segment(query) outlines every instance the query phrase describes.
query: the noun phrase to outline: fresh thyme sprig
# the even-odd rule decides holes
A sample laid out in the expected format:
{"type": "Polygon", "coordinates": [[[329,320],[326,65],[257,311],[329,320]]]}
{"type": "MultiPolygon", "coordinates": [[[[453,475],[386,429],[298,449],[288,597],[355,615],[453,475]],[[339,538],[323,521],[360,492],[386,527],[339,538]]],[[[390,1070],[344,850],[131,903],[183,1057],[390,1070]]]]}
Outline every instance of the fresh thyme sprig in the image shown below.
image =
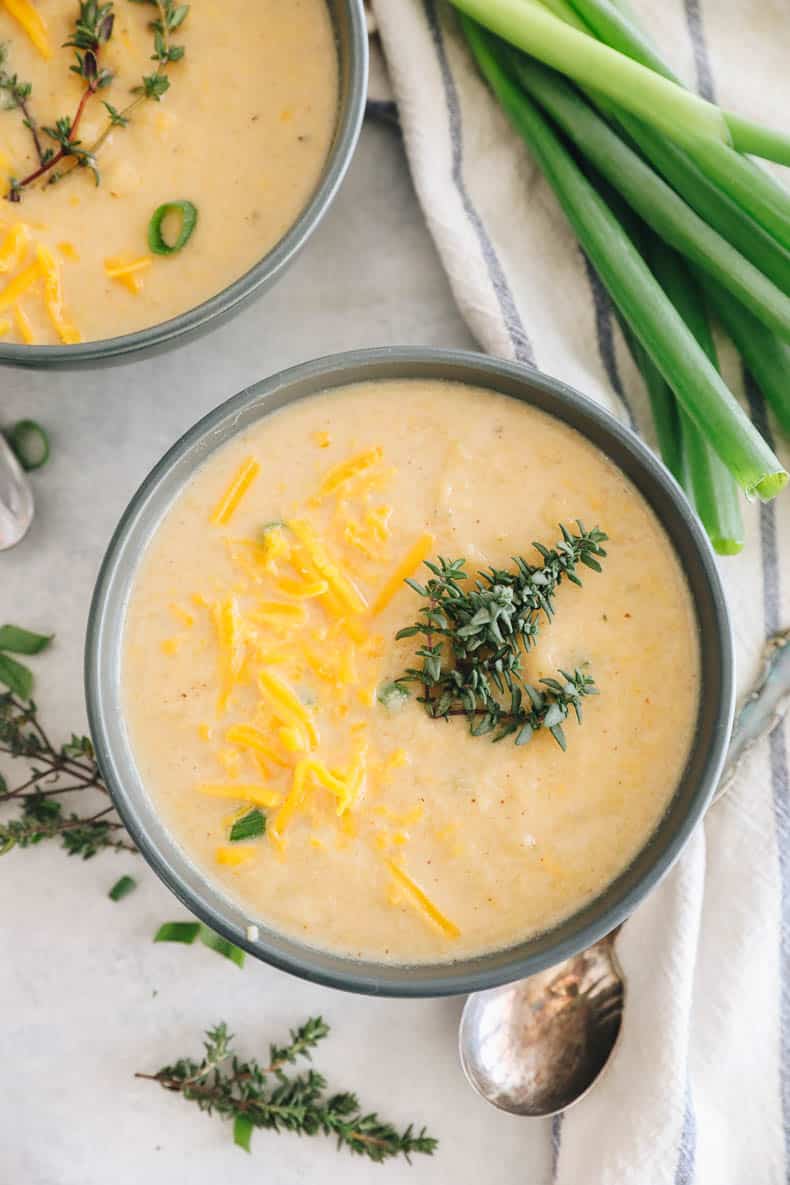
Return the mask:
{"type": "Polygon", "coordinates": [[[197,1104],[201,1111],[234,1120],[234,1142],[249,1152],[252,1132],[257,1128],[310,1136],[322,1134],[336,1137],[338,1146],[378,1163],[402,1155],[408,1160],[415,1153],[432,1155],[438,1143],[423,1130],[415,1132],[412,1125],[400,1131],[374,1113],[364,1113],[355,1094],[348,1092],[328,1095],[326,1079],[313,1069],[303,1074],[286,1075],[284,1068],[302,1058],[310,1058],[312,1049],[331,1031],[321,1017],[312,1017],[299,1029],[291,1031],[289,1044],[270,1047],[268,1065],[242,1060],[232,1053],[232,1036],[223,1022],[207,1032],[201,1061],[186,1058],[164,1067],[155,1074],[138,1073],[136,1077],[151,1080],[197,1104]],[[230,1067],[222,1068],[230,1058],[230,1067]]]}
{"type": "MultiPolygon", "coordinates": [[[[173,44],[173,34],[182,26],[191,6],[170,0],[128,0],[132,3],[152,5],[157,11],[157,17],[148,24],[154,36],[151,60],[157,63],[153,73],[142,77],[140,84],[132,89],[133,98],[121,111],[108,101],[103,101],[108,117],[104,129],[91,144],[86,145],[76,136],[88,101],[112,83],[114,77],[111,71],[100,64],[100,52],[112,37],[115,17],[113,0],[100,5],[96,0],[80,0],[79,11],[71,37],[63,44],[75,50],[75,61],[70,69],[86,83],[74,117],[63,116],[41,130],[57,145],[57,150],[42,147],[35,122],[29,112],[16,101],[12,104],[24,110],[26,122],[33,135],[39,160],[39,166],[22,179],[12,178],[7,196],[10,201],[19,202],[24,190],[45,176],[47,184],[54,184],[77,167],[86,167],[93,173],[97,186],[101,179],[97,164],[97,154],[115,128],[125,128],[129,123],[133,112],[145,101],[159,102],[170,86],[167,68],[184,57],[185,46],[173,44]]],[[[9,77],[9,85],[22,89],[21,98],[26,104],[30,93],[29,86],[9,77]]]]}
{"type": "Polygon", "coordinates": [[[547,727],[561,748],[567,747],[562,725],[572,710],[580,723],[582,718],[581,699],[598,693],[593,678],[579,668],[540,680],[541,688],[523,680],[523,654],[534,646],[539,633],[541,616],[553,618],[555,592],[564,578],[580,587],[579,564],[600,573],[606,535],[596,527],[588,531],[579,521],[577,535],[561,524],[562,537],[551,551],[539,543],[533,544],[544,562],[535,566],[522,557],[515,558],[515,569],[479,571],[470,588],[464,559],[425,562],[433,577],[423,585],[412,579],[406,581],[426,602],[416,623],[398,632],[397,639],[421,636],[424,642],[416,652],[423,665],[409,668],[396,681],[401,687],[415,682],[424,688],[418,700],[433,718],[466,715],[473,735],[491,734],[495,742],[515,734],[516,744],[525,744],[538,729],[547,727]]]}
{"type": "Polygon", "coordinates": [[[38,167],[21,180],[12,180],[10,194],[11,200],[18,201],[23,190],[48,173],[50,181],[56,180],[60,174],[52,171],[69,156],[77,164],[90,169],[98,184],[100,179],[93,152],[83,146],[77,135],[80,124],[89,101],[99,91],[109,86],[114,77],[111,71],[100,64],[101,51],[111,39],[114,25],[113,2],[100,4],[93,0],[80,0],[78,13],[72,34],[63,45],[74,49],[74,62],[70,68],[85,84],[74,116],[60,116],[52,126],[44,126],[42,130],[58,146],[57,151],[45,150],[38,167]]]}
{"type": "Polygon", "coordinates": [[[33,675],[29,668],[8,653],[34,655],[46,649],[52,639],[12,626],[3,626],[0,630],[0,682],[10,689],[0,695],[0,755],[24,766],[25,773],[16,785],[11,786],[0,771],[0,807],[17,808],[14,818],[0,820],[0,856],[15,847],[26,848],[48,839],[59,839],[66,852],[87,859],[103,849],[135,851],[112,807],[105,803],[80,813],[66,813],[60,800],[62,795],[95,790],[106,799],[108,792],[96,762],[92,744],[89,737],[74,735],[57,749],[42,726],[32,694],[33,675]]]}
{"type": "Polygon", "coordinates": [[[7,60],[7,46],[0,44],[0,91],[5,96],[2,105],[5,109],[18,109],[22,116],[24,126],[30,131],[39,163],[43,164],[46,158],[44,149],[40,138],[38,126],[31,112],[29,103],[32,92],[32,83],[21,81],[16,73],[10,74],[5,68],[7,60]]]}

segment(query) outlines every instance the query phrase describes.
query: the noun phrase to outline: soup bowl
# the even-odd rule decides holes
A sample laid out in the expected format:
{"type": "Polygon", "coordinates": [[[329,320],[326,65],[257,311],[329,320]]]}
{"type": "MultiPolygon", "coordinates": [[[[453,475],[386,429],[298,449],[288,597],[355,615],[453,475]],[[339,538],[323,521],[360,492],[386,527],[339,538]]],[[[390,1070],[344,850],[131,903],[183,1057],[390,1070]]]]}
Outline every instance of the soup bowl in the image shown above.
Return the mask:
{"type": "Polygon", "coordinates": [[[93,367],[121,362],[170,348],[221,323],[249,300],[269,288],[283,273],[316,229],[331,205],[345,176],[354,153],[363,120],[367,93],[368,43],[363,0],[327,0],[334,28],[338,63],[339,86],[337,116],[333,140],[316,188],[297,219],[276,245],[242,276],[209,299],[180,315],[137,332],[111,338],[68,345],[29,345],[0,342],[0,364],[39,368],[93,367]]]}
{"type": "Polygon", "coordinates": [[[177,442],[142,483],[117,527],[101,568],[90,614],[86,655],[86,690],[91,729],[99,762],[116,806],[135,843],[163,881],[188,908],[212,928],[263,961],[308,979],[351,991],[402,996],[426,996],[469,992],[528,976],[582,950],[621,922],[669,869],[707,808],[721,772],[732,724],[734,697],[732,641],[726,607],[711,548],[680,488],[637,437],[589,399],[557,381],[526,367],[470,353],[395,348],[349,353],[297,366],[254,385],[211,412],[177,442]],[[251,929],[249,915],[197,868],[163,824],[139,774],[124,718],[121,671],[125,612],[139,563],[162,518],[201,464],[230,438],[276,410],[311,395],[356,382],[414,378],[448,380],[486,388],[530,404],[573,427],[597,447],[629,478],[661,522],[686,576],[696,614],[701,658],[701,686],[692,746],[680,782],[655,831],[630,865],[592,901],[557,925],[514,946],[450,963],[399,965],[354,959],[316,949],[258,923],[251,929]]]}

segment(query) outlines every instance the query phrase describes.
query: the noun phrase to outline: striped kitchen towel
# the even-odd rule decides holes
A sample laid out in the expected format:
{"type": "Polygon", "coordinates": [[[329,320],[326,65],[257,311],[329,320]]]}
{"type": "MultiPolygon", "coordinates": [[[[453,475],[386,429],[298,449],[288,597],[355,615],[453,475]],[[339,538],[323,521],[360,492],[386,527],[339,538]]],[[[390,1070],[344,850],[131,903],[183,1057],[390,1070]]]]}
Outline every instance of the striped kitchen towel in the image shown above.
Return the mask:
{"type": "MultiPolygon", "coordinates": [[[[788,722],[756,747],[673,871],[628,922],[617,944],[629,986],[621,1044],[608,1072],[591,1095],[544,1132],[555,1151],[554,1181],[559,1185],[774,1185],[790,1181],[790,817],[788,813],[788,722]]],[[[483,349],[531,364],[580,388],[654,443],[645,395],[599,280],[578,248],[550,189],[477,76],[448,6],[439,0],[370,0],[397,105],[416,190],[460,309],[483,349]]],[[[635,0],[635,8],[679,75],[729,108],[770,122],[784,119],[790,107],[787,0],[635,0]]],[[[790,495],[773,504],[745,506],[748,542],[743,553],[720,564],[734,621],[741,691],[752,683],[766,637],[790,624],[790,495]]],[[[724,374],[766,436],[790,463],[790,451],[726,342],[719,343],[724,374]]],[[[514,1167],[513,1181],[541,1185],[527,1164],[514,1167]]]]}

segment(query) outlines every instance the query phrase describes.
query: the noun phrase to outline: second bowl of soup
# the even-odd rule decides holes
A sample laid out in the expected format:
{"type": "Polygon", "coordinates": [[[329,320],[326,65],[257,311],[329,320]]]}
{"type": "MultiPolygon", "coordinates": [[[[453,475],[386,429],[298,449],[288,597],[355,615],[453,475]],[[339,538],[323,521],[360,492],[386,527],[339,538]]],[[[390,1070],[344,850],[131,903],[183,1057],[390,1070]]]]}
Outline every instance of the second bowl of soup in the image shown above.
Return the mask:
{"type": "Polygon", "coordinates": [[[196,427],[148,479],[115,537],[99,585],[87,655],[93,734],[119,809],[160,873],[205,920],[264,958],[316,978],[358,989],[403,992],[458,991],[530,972],[582,947],[616,923],[668,866],[705,804],[722,759],[732,706],[732,674],[726,618],[710,552],[681,496],[635,439],[581,397],[526,370],[469,356],[383,352],[301,368],[240,396],[196,427]]]}

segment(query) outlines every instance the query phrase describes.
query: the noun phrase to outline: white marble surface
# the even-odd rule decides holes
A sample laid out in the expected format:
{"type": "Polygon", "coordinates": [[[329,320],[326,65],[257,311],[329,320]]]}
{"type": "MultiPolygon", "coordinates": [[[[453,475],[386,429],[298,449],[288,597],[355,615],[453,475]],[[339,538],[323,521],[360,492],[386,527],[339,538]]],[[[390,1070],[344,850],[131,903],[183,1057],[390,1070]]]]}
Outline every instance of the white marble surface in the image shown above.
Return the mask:
{"type": "MultiPolygon", "coordinates": [[[[104,855],[84,864],[44,845],[0,860],[1,935],[0,976],[0,1181],[4,1185],[214,1185],[221,1181],[275,1185],[374,1181],[501,1185],[544,1185],[550,1174],[549,1125],[503,1116],[476,1099],[461,1077],[455,1049],[459,1001],[401,1002],[352,997],[298,981],[250,960],[242,972],[207,950],[151,944],[159,922],[185,913],[137,856],[104,855]],[[378,1167],[336,1152],[331,1142],[255,1133],[251,1158],[232,1146],[230,1127],[131,1075],[200,1048],[202,1029],[225,1017],[246,1053],[263,1052],[270,1038],[319,1011],[334,1028],[317,1062],[337,1087],[358,1089],[366,1105],[400,1122],[424,1122],[442,1141],[436,1157],[378,1167]],[[118,905],[107,900],[107,889],[126,871],[139,879],[138,891],[118,905]]],[[[250,382],[300,360],[352,347],[399,343],[472,346],[450,296],[410,186],[399,141],[388,128],[366,127],[354,167],[332,212],[288,275],[273,291],[217,332],[170,355],[99,373],[53,375],[0,368],[0,424],[30,415],[51,429],[54,458],[35,483],[39,511],[31,534],[18,549],[0,556],[0,618],[58,634],[53,651],[37,660],[40,700],[55,734],[83,727],[82,648],[90,592],[107,539],[130,494],[162,451],[199,416],[250,382]]]]}

